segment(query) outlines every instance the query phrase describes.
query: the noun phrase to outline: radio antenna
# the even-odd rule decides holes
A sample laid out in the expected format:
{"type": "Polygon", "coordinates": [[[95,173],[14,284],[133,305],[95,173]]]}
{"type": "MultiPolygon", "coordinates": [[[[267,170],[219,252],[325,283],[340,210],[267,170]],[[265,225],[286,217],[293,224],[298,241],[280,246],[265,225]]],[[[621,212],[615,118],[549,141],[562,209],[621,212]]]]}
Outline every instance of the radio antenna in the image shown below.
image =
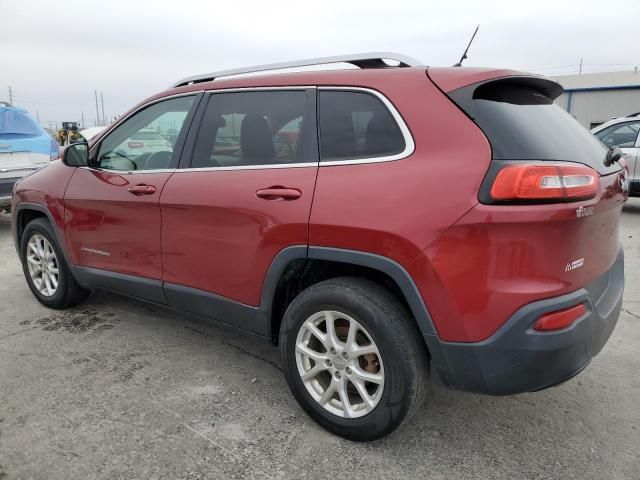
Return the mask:
{"type": "Polygon", "coordinates": [[[459,61],[454,65],[452,66],[457,67],[461,67],[464,60],[467,59],[467,54],[470,47],[478,31],[479,27],[479,25],[477,25],[475,30],[463,54],[459,61]]]}

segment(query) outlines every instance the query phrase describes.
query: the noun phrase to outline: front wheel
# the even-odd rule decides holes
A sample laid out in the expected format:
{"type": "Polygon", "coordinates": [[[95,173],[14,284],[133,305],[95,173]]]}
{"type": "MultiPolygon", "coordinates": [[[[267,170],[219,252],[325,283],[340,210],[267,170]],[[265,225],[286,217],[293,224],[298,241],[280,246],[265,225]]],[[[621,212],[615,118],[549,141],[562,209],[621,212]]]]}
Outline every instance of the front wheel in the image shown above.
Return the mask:
{"type": "Polygon", "coordinates": [[[325,281],[309,287],[293,300],[285,314],[280,334],[280,348],[284,373],[292,393],[305,411],[324,428],[346,438],[358,441],[373,440],[389,434],[421,404],[427,379],[427,353],[417,328],[406,308],[389,291],[370,281],[358,278],[344,277],[325,281]]]}
{"type": "Polygon", "coordinates": [[[44,305],[51,308],[62,309],[77,305],[86,299],[89,292],[77,284],[65,260],[49,222],[41,217],[30,222],[26,227],[21,238],[20,253],[23,271],[29,287],[36,298],[44,305]]]}

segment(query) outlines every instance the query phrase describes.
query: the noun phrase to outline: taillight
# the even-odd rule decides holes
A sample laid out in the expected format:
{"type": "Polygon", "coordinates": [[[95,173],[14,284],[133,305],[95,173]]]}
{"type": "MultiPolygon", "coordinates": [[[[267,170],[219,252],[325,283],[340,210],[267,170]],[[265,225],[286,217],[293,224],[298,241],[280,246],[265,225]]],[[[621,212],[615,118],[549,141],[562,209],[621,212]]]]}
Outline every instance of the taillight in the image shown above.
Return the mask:
{"type": "Polygon", "coordinates": [[[128,147],[134,149],[139,148],[143,148],[145,144],[141,141],[129,141],[128,143],[128,147]]]}
{"type": "Polygon", "coordinates": [[[597,194],[599,186],[599,177],[597,172],[589,167],[580,165],[560,164],[525,164],[510,164],[500,170],[496,176],[490,191],[491,198],[498,201],[574,201],[592,198],[597,194]]]}
{"type": "Polygon", "coordinates": [[[576,321],[586,314],[587,310],[583,303],[578,305],[562,310],[545,314],[536,320],[533,325],[533,329],[537,331],[548,331],[564,329],[572,325],[576,321]]]}

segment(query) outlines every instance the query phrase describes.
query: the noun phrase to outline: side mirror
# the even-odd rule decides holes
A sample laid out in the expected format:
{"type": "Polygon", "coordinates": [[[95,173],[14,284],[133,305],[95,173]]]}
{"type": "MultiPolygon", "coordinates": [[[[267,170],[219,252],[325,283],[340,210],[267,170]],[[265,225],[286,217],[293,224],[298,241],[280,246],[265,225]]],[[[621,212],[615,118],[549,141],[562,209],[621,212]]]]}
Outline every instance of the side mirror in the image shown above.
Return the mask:
{"type": "Polygon", "coordinates": [[[79,167],[88,165],[89,157],[89,149],[87,143],[75,143],[68,146],[64,151],[62,157],[62,162],[66,165],[72,167],[79,167]]]}
{"type": "Polygon", "coordinates": [[[604,162],[605,166],[609,166],[613,164],[614,162],[618,162],[622,157],[622,151],[617,147],[610,147],[608,151],[604,162]]]}

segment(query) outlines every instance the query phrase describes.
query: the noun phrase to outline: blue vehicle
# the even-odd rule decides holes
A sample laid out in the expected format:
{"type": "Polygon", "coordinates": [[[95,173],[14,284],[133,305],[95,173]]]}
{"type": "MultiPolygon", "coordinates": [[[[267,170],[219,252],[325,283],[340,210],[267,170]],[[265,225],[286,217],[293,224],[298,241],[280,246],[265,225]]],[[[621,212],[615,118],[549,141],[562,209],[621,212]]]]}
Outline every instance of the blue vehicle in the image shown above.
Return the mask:
{"type": "Polygon", "coordinates": [[[12,190],[15,182],[25,175],[44,166],[48,165],[50,161],[59,158],[59,145],[36,121],[27,110],[20,107],[13,106],[7,102],[0,102],[0,209],[10,205],[12,190]]]}

